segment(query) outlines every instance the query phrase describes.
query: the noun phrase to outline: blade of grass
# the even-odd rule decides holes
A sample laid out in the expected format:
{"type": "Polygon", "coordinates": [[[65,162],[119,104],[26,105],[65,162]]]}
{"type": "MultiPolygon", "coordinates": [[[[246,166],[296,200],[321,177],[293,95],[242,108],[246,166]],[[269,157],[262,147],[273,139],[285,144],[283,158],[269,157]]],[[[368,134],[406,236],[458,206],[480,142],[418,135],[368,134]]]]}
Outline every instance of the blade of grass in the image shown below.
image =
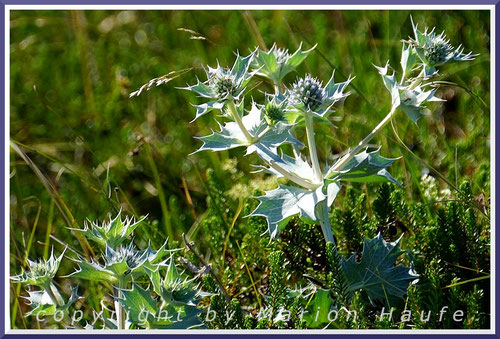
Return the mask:
{"type": "MultiPolygon", "coordinates": [[[[456,191],[459,195],[463,197],[464,193],[457,188],[452,182],[423,159],[417,156],[414,152],[410,150],[408,146],[403,142],[398,133],[395,124],[391,120],[391,125],[398,144],[412,157],[419,163],[427,168],[433,173],[440,179],[442,180],[456,191]]],[[[473,204],[479,212],[485,217],[490,220],[489,216],[475,203],[473,204]]],[[[422,191],[420,187],[420,183],[418,183],[418,187],[422,194],[422,196],[425,200],[425,198],[422,191]]]]}
{"type": "Polygon", "coordinates": [[[235,241],[235,242],[242,257],[245,267],[250,279],[252,285],[260,308],[262,308],[262,303],[260,299],[258,291],[255,285],[253,277],[248,266],[245,258],[242,251],[238,241],[235,241]]]}
{"type": "Polygon", "coordinates": [[[43,152],[42,152],[36,148],[22,143],[13,139],[11,139],[11,143],[12,142],[23,148],[36,153],[37,154],[57,164],[72,174],[76,176],[81,180],[87,184],[93,191],[98,192],[99,192],[99,189],[98,189],[87,179],[82,175],[70,167],[59,160],[43,152]]]}
{"type": "MultiPolygon", "coordinates": [[[[65,221],[70,228],[80,229],[80,227],[74,218],[70,210],[61,196],[55,187],[28,156],[22,151],[18,145],[11,141],[10,144],[11,148],[24,160],[33,171],[49,194],[58,208],[65,221]]],[[[77,232],[71,231],[79,243],[83,250],[87,259],[95,258],[95,253],[86,239],[83,235],[77,232]]]]}
{"type": "Polygon", "coordinates": [[[191,197],[187,183],[187,182],[184,175],[181,175],[182,186],[183,186],[185,197],[186,195],[186,200],[188,204],[189,205],[194,218],[196,219],[197,217],[195,208],[191,197]]]}
{"type": "Polygon", "coordinates": [[[221,211],[221,210],[218,205],[215,198],[214,198],[210,188],[209,188],[202,175],[196,163],[192,162],[195,169],[203,186],[212,202],[214,208],[221,222],[225,227],[226,231],[230,230],[229,229],[229,226],[221,211]]]}
{"type": "Polygon", "coordinates": [[[189,242],[184,233],[182,235],[184,242],[188,248],[195,256],[204,267],[209,267],[208,273],[213,277],[219,287],[220,290],[222,294],[225,298],[228,303],[230,301],[229,296],[222,282],[218,276],[215,273],[211,267],[203,258],[194,247],[194,242],[189,242]]]}
{"type": "Polygon", "coordinates": [[[156,188],[158,191],[158,196],[160,201],[160,205],[162,210],[162,216],[165,229],[169,239],[175,239],[174,233],[170,221],[169,217],[169,213],[166,199],[159,173],[153,155],[151,147],[149,143],[144,144],[149,164],[153,173],[153,177],[155,181],[156,188]]]}
{"type": "Polygon", "coordinates": [[[43,255],[44,259],[48,259],[49,253],[50,240],[50,236],[52,231],[53,220],[54,210],[54,201],[50,200],[47,225],[44,244],[44,248],[43,255]]]}
{"type": "MultiPolygon", "coordinates": [[[[14,303],[12,307],[11,320],[11,327],[15,329],[15,324],[17,315],[18,305],[22,315],[22,310],[19,305],[19,302],[18,297],[21,291],[21,283],[19,283],[14,285],[17,287],[13,290],[15,291],[14,296],[15,296],[14,303]]],[[[13,240],[14,247],[16,251],[18,259],[22,267],[26,267],[26,261],[22,261],[22,256],[14,236],[13,231],[13,225],[11,222],[10,227],[10,239],[13,240]]],[[[24,319],[24,316],[21,317],[24,319]]],[[[12,253],[11,256],[12,258],[12,253]]]]}
{"type": "Polygon", "coordinates": [[[187,233],[187,237],[190,239],[194,237],[198,230],[202,220],[204,220],[209,213],[209,210],[206,210],[203,214],[198,217],[190,228],[187,233]]]}
{"type": "Polygon", "coordinates": [[[21,315],[21,319],[23,323],[24,328],[27,329],[27,324],[25,318],[25,316],[21,313],[23,313],[19,300],[19,295],[21,286],[21,282],[17,284],[11,284],[11,287],[15,298],[14,303],[12,310],[11,327],[13,329],[15,329],[15,322],[17,313],[17,309],[21,315]],[[14,288],[14,285],[16,285],[16,288],[14,288]]]}
{"type": "Polygon", "coordinates": [[[447,81],[432,81],[425,84],[425,86],[441,85],[449,87],[458,87],[464,90],[469,94],[470,94],[476,104],[481,110],[489,112],[489,108],[488,106],[480,96],[479,96],[470,89],[464,85],[461,85],[453,82],[447,81]]]}
{"type": "Polygon", "coordinates": [[[448,285],[442,288],[443,289],[449,288],[465,284],[482,280],[488,279],[490,278],[490,274],[488,274],[488,275],[475,278],[448,285]]]}
{"type": "Polygon", "coordinates": [[[29,239],[26,245],[24,260],[25,263],[27,261],[29,257],[29,253],[31,249],[31,246],[33,242],[39,219],[41,212],[41,204],[40,200],[36,197],[35,196],[31,196],[23,200],[29,200],[33,199],[34,200],[38,203],[38,207],[36,216],[34,221],[33,224],[29,239]]]}
{"type": "Polygon", "coordinates": [[[224,243],[224,246],[222,256],[222,267],[225,267],[225,255],[227,248],[227,247],[231,233],[240,214],[243,208],[244,204],[243,199],[240,198],[238,208],[233,218],[230,228],[227,233],[224,243]]]}
{"type": "Polygon", "coordinates": [[[265,42],[250,11],[246,10],[242,11],[242,15],[249,30],[252,34],[257,43],[262,50],[267,51],[267,47],[265,42]]]}

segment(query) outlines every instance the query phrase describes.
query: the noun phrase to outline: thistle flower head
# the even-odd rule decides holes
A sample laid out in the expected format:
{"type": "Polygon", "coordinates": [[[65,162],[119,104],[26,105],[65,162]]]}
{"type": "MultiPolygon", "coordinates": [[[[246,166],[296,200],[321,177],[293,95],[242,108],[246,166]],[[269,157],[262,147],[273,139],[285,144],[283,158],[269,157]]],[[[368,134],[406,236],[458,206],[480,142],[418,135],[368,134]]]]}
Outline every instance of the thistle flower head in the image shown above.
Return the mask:
{"type": "Polygon", "coordinates": [[[296,104],[302,103],[309,110],[314,111],[318,108],[324,103],[326,96],[325,90],[323,89],[322,84],[318,79],[311,76],[311,75],[307,75],[303,78],[299,78],[294,84],[290,92],[290,97],[292,102],[296,104]]]}
{"type": "Polygon", "coordinates": [[[272,51],[278,65],[281,66],[285,64],[286,62],[290,57],[289,51],[287,49],[277,48],[276,49],[276,44],[272,50],[272,51]]]}
{"type": "Polygon", "coordinates": [[[107,244],[103,255],[104,265],[102,265],[98,262],[94,261],[89,262],[84,259],[75,260],[79,267],[79,269],[69,275],[75,277],[88,280],[101,281],[106,281],[114,284],[118,279],[128,275],[139,276],[147,272],[146,270],[154,271],[164,264],[164,259],[166,255],[176,250],[170,250],[166,248],[167,241],[162,247],[155,251],[149,246],[143,250],[137,250],[132,242],[125,246],[121,245],[117,248],[113,248],[107,244]]]}
{"type": "Polygon", "coordinates": [[[11,280],[22,283],[32,285],[44,287],[48,286],[54,277],[59,267],[61,261],[64,255],[65,249],[59,257],[55,257],[52,248],[52,252],[48,260],[42,259],[38,261],[34,261],[28,260],[29,271],[26,271],[19,275],[11,277],[11,280]]]}
{"type": "Polygon", "coordinates": [[[208,81],[209,85],[212,89],[216,97],[220,99],[225,98],[229,96],[236,96],[240,85],[236,80],[235,74],[231,74],[230,70],[220,68],[216,70],[211,76],[208,81]]]}
{"type": "Polygon", "coordinates": [[[180,89],[193,91],[203,98],[211,99],[211,101],[198,105],[194,105],[197,110],[195,120],[201,116],[215,109],[222,110],[228,100],[240,100],[250,80],[258,71],[249,71],[250,64],[254,58],[255,52],[245,57],[238,55],[234,64],[231,69],[222,67],[218,64],[216,68],[208,67],[204,70],[208,79],[202,83],[199,79],[195,85],[185,87],[180,89]]]}
{"type": "Polygon", "coordinates": [[[345,82],[335,83],[334,78],[334,71],[324,87],[320,80],[309,75],[302,78],[298,78],[291,88],[287,90],[289,109],[300,112],[314,115],[317,117],[325,118],[333,111],[332,106],[337,102],[347,97],[350,93],[344,91],[353,78],[349,77],[345,82]]]}
{"type": "Polygon", "coordinates": [[[273,103],[269,102],[266,106],[264,111],[266,119],[269,125],[273,125],[277,122],[283,120],[283,112],[284,114],[282,107],[278,106],[273,103]]]}
{"type": "Polygon", "coordinates": [[[129,268],[133,268],[138,266],[142,262],[141,257],[144,257],[144,252],[140,251],[135,251],[132,243],[127,246],[121,247],[116,250],[109,247],[107,249],[105,258],[106,266],[111,266],[115,264],[122,263],[122,262],[126,263],[129,268]]]}
{"type": "Polygon", "coordinates": [[[430,65],[439,65],[445,63],[449,54],[453,52],[453,47],[449,44],[449,40],[445,39],[443,34],[441,34],[426,42],[424,46],[423,45],[425,59],[426,58],[430,65]]]}
{"type": "Polygon", "coordinates": [[[431,76],[437,72],[435,67],[446,63],[450,61],[467,61],[472,60],[479,54],[463,53],[464,49],[461,45],[455,49],[449,42],[444,33],[436,34],[435,29],[428,31],[427,27],[422,33],[414,23],[412,18],[412,24],[415,36],[415,37],[409,39],[422,63],[423,68],[426,76],[431,76]]]}

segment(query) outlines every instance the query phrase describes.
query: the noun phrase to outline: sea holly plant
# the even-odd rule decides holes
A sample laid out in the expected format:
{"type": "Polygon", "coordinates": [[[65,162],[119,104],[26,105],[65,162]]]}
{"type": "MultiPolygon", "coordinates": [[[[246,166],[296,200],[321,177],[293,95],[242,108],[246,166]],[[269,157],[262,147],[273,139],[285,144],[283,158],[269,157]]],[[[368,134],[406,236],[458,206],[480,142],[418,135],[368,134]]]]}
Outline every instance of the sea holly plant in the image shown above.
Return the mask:
{"type": "Polygon", "coordinates": [[[46,317],[59,312],[62,316],[62,324],[67,328],[104,329],[122,329],[145,328],[149,329],[194,328],[204,327],[200,317],[203,311],[197,306],[204,294],[200,291],[194,278],[189,278],[178,273],[174,254],[179,249],[169,249],[167,241],[156,251],[149,245],[144,249],[137,248],[132,237],[134,232],[143,222],[145,218],[138,220],[128,217],[122,218],[121,210],[115,217],[101,223],[93,222],[86,224],[84,228],[75,230],[82,233],[101,250],[102,258],[88,259],[84,257],[65,254],[66,250],[57,257],[52,253],[48,260],[32,261],[28,259],[28,270],[10,278],[14,281],[42,289],[29,291],[27,300],[31,310],[26,316],[42,315],[46,317]],[[69,308],[81,298],[77,293],[78,288],[73,286],[71,296],[65,300],[57,286],[53,282],[61,262],[65,255],[77,265],[77,269],[66,277],[92,281],[109,290],[114,305],[101,304],[102,308],[92,322],[83,324],[70,317],[69,308]],[[138,282],[146,280],[146,284],[138,282]]]}
{"type": "MultiPolygon", "coordinates": [[[[257,198],[261,202],[250,215],[266,217],[270,239],[276,239],[292,217],[297,216],[307,221],[319,222],[326,242],[335,243],[329,220],[329,211],[344,182],[382,183],[388,182],[400,185],[387,169],[396,159],[384,157],[381,148],[372,149],[369,143],[395,116],[398,111],[403,111],[415,124],[422,117],[426,103],[442,100],[435,96],[437,88],[430,88],[430,79],[438,72],[437,67],[454,60],[463,61],[472,60],[476,55],[470,53],[464,54],[462,46],[453,50],[444,34],[436,35],[433,30],[421,32],[412,21],[415,37],[403,43],[401,59],[402,75],[399,80],[387,61],[386,66],[375,66],[390,94],[390,111],[372,131],[355,146],[349,149],[332,165],[325,159],[319,159],[316,147],[314,122],[331,123],[329,117],[334,110],[335,105],[349,96],[347,87],[354,78],[350,77],[340,82],[335,82],[334,71],[326,83],[310,74],[300,77],[292,84],[283,83],[288,73],[294,71],[313,49],[303,51],[301,46],[293,53],[274,45],[269,51],[257,49],[245,57],[238,55],[230,71],[219,66],[215,69],[208,68],[206,80],[184,88],[212,101],[195,106],[197,110],[195,119],[211,110],[220,110],[222,119],[230,120],[224,123],[219,122],[219,130],[199,139],[204,142],[199,150],[221,151],[244,146],[247,154],[256,153],[263,162],[260,168],[277,176],[288,179],[289,184],[283,184],[257,198]],[[272,85],[275,93],[265,93],[264,103],[260,104],[252,101],[248,111],[245,100],[250,93],[246,84],[255,76],[262,77],[272,85]],[[305,128],[305,140],[299,141],[295,136],[296,128],[305,128]],[[285,153],[285,144],[290,144],[294,154],[285,153]]],[[[380,297],[379,290],[384,287],[384,281],[390,281],[397,270],[401,272],[401,280],[396,289],[385,289],[389,296],[402,297],[401,293],[417,276],[404,267],[394,267],[393,253],[402,254],[395,245],[386,244],[380,236],[365,244],[361,263],[356,266],[353,257],[342,264],[342,269],[350,281],[349,288],[367,290],[372,297],[380,297]],[[375,262],[364,257],[370,253],[380,253],[381,248],[391,248],[395,249],[389,252],[390,256],[375,262]],[[360,270],[366,271],[372,269],[376,278],[371,282],[355,281],[360,270]],[[380,270],[382,264],[387,266],[380,270]]]]}

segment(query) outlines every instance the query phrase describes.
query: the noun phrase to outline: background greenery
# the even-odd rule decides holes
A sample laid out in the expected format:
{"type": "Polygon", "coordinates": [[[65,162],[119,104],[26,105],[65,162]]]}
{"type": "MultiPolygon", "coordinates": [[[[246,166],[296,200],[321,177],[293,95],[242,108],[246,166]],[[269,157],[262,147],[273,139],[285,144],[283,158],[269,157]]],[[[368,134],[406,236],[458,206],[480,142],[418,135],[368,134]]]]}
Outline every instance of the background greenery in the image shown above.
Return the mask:
{"type": "MultiPolygon", "coordinates": [[[[320,231],[314,226],[293,224],[273,246],[262,234],[262,221],[242,218],[257,202],[250,198],[254,190],[275,186],[275,180],[262,174],[246,175],[259,160],[253,156],[244,158],[240,149],[218,153],[204,152],[190,155],[201,143],[192,137],[207,134],[215,125],[213,115],[207,115],[190,125],[195,109],[189,104],[200,102],[192,94],[175,88],[194,82],[195,74],[203,78],[202,65],[232,65],[236,50],[244,54],[260,44],[296,49],[301,41],[306,48],[319,44],[299,69],[299,75],[309,72],[326,82],[335,67],[337,81],[345,80],[349,74],[357,76],[350,87],[351,95],[336,112],[338,129],[318,125],[317,141],[321,158],[342,151],[358,142],[384,117],[390,107],[389,96],[374,65],[383,65],[388,59],[397,72],[402,40],[412,35],[410,14],[416,23],[446,31],[454,46],[460,45],[481,55],[471,62],[442,66],[442,78],[459,86],[441,86],[437,95],[448,101],[428,105],[429,113],[416,126],[401,113],[394,122],[401,138],[417,158],[398,142],[389,126],[372,143],[381,144],[383,157],[402,157],[389,170],[405,184],[403,190],[377,185],[356,185],[342,192],[336,203],[332,225],[344,254],[361,249],[362,239],[398,224],[398,229],[385,234],[390,239],[403,232],[409,236],[406,245],[421,258],[419,273],[424,275],[414,293],[416,306],[427,288],[440,290],[453,282],[479,279],[463,284],[453,293],[447,287],[438,298],[447,303],[455,292],[456,300],[481,315],[463,324],[411,324],[418,327],[473,327],[489,326],[489,220],[489,184],[490,17],[488,11],[50,11],[12,11],[10,25],[10,136],[14,146],[10,157],[11,203],[11,274],[19,273],[27,258],[47,257],[51,245],[59,252],[66,243],[78,250],[79,245],[69,227],[83,227],[84,220],[101,220],[122,208],[128,215],[148,215],[148,222],[135,237],[138,244],[150,241],[157,247],[169,235],[173,246],[182,244],[181,233],[187,233],[221,276],[230,295],[249,307],[257,307],[270,285],[267,256],[278,248],[291,248],[298,238],[302,243],[285,258],[293,282],[300,283],[305,273],[321,275],[325,270],[320,231]],[[131,99],[128,94],[155,77],[190,67],[193,71],[131,99]],[[450,184],[438,178],[436,189],[420,179],[434,167],[450,184]],[[472,214],[477,227],[466,223],[467,213],[472,214]],[[456,202],[431,203],[448,198],[456,202]],[[440,251],[432,242],[442,240],[440,251]],[[462,187],[462,193],[456,194],[454,188],[462,187]],[[451,189],[451,196],[441,189],[451,189]]],[[[40,326],[19,316],[27,311],[19,286],[12,284],[12,325],[22,328],[40,326]]],[[[102,298],[94,284],[81,283],[83,292],[91,306],[102,298]]],[[[390,325],[375,323],[367,312],[366,327],[382,327],[390,325]]],[[[58,275],[73,271],[73,264],[66,262],[58,275]]],[[[293,81],[296,75],[290,75],[286,80],[293,81]]]]}

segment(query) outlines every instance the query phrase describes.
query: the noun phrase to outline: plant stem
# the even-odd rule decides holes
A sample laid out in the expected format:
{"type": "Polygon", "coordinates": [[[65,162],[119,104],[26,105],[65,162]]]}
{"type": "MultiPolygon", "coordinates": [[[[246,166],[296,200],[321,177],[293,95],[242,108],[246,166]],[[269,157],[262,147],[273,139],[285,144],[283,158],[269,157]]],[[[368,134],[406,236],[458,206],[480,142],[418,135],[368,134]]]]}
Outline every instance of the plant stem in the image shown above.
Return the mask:
{"type": "Polygon", "coordinates": [[[378,132],[390,122],[396,111],[397,106],[393,105],[390,111],[384,119],[357,145],[353,150],[348,153],[342,158],[331,168],[329,172],[335,172],[341,170],[360,150],[365,147],[378,132]]]}
{"type": "Polygon", "coordinates": [[[259,141],[271,128],[270,126],[267,126],[257,137],[254,141],[255,142],[259,141]]]}
{"type": "Polygon", "coordinates": [[[118,330],[122,330],[125,329],[125,311],[119,299],[120,295],[120,289],[127,287],[125,285],[125,281],[121,278],[119,278],[119,281],[118,286],[119,287],[113,286],[115,305],[117,328],[118,330]]]}
{"type": "Polygon", "coordinates": [[[416,88],[417,86],[421,84],[424,79],[425,75],[424,71],[422,70],[419,74],[417,78],[411,85],[408,89],[408,90],[412,90],[416,88]]]}
{"type": "Polygon", "coordinates": [[[204,267],[209,267],[208,273],[213,277],[220,290],[227,302],[230,302],[230,298],[228,292],[225,290],[224,285],[220,279],[215,273],[209,264],[205,262],[205,261],[202,256],[198,253],[194,247],[194,243],[191,242],[186,239],[186,236],[183,232],[182,237],[184,241],[184,242],[190,251],[191,251],[204,267]]]}
{"type": "Polygon", "coordinates": [[[234,101],[235,100],[229,100],[227,103],[228,108],[230,113],[232,117],[238,125],[245,136],[248,142],[251,144],[254,142],[254,138],[248,131],[244,125],[240,116],[237,111],[234,101]]]}
{"type": "MultiPolygon", "coordinates": [[[[61,296],[55,285],[51,282],[45,286],[43,287],[56,307],[60,307],[64,306],[64,301],[61,296]],[[54,291],[55,289],[56,293],[54,291]]],[[[82,329],[82,327],[76,323],[76,325],[74,320],[70,318],[67,312],[63,312],[63,317],[62,322],[66,324],[69,327],[73,326],[77,328],[82,329]]]]}
{"type": "Polygon", "coordinates": [[[320,221],[320,223],[322,230],[326,243],[331,242],[336,246],[331,227],[329,220],[328,205],[327,200],[325,199],[317,205],[317,211],[320,221]]]}
{"type": "Polygon", "coordinates": [[[320,182],[323,180],[323,174],[320,168],[317,153],[314,136],[313,122],[313,118],[308,113],[304,113],[305,122],[308,145],[314,173],[317,181],[320,182]]]}
{"type": "Polygon", "coordinates": [[[47,292],[53,303],[57,306],[61,306],[64,304],[59,300],[58,299],[54,293],[52,289],[52,285],[50,282],[48,285],[44,287],[45,291],[47,292]]]}

